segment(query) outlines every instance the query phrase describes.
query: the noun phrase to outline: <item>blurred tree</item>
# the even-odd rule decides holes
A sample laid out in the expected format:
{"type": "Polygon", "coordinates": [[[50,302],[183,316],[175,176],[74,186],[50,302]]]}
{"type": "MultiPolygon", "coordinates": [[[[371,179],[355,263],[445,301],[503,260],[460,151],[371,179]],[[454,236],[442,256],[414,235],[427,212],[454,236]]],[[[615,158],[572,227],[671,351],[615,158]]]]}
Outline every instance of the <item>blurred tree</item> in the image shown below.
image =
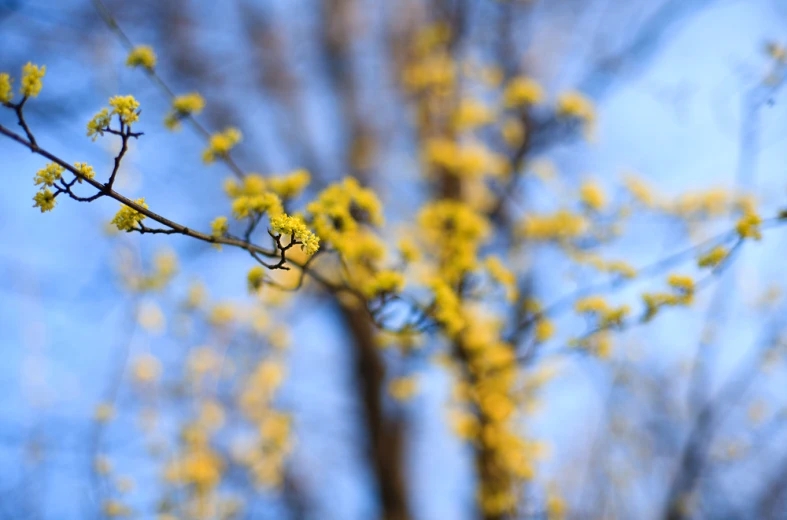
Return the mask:
{"type": "MultiPolygon", "coordinates": [[[[780,364],[785,344],[778,294],[752,306],[757,325],[768,315],[762,337],[730,371],[714,370],[713,348],[737,295],[728,275],[742,249],[787,221],[780,200],[759,201],[753,194],[758,115],[781,89],[787,69],[787,48],[775,42],[765,48],[766,72],[744,96],[737,184],[667,197],[633,174],[617,181],[559,172],[548,154],[561,147],[599,140],[597,103],[616,86],[644,69],[680,22],[714,2],[707,0],[638,1],[607,10],[604,3],[470,0],[242,2],[96,2],[54,12],[13,2],[2,6],[2,23],[32,15],[33,21],[14,31],[26,42],[0,64],[3,147],[24,146],[42,159],[35,177],[35,207],[52,219],[64,203],[117,201],[121,206],[109,227],[142,242],[140,235],[181,235],[192,240],[180,256],[210,255],[211,272],[198,273],[207,286],[233,250],[249,256],[243,277],[250,297],[241,304],[210,299],[202,282],[177,289],[178,258],[169,250],[141,262],[130,244],[118,239],[120,281],[129,295],[129,332],[121,333],[105,398],[96,406],[88,442],[92,510],[105,517],[213,518],[340,517],[330,500],[317,505],[306,478],[334,463],[297,457],[298,445],[325,425],[309,425],[297,411],[307,397],[288,397],[284,384],[306,313],[321,313],[346,336],[358,419],[377,517],[395,520],[420,517],[410,446],[416,441],[415,409],[445,415],[454,435],[467,445],[474,470],[472,498],[455,496],[469,518],[657,518],[781,516],[785,493],[779,468],[742,502],[729,499],[722,478],[735,478],[756,456],[738,444],[722,445],[717,440],[752,430],[748,449],[781,435],[780,396],[745,399],[765,367],[780,364]],[[166,194],[132,197],[124,171],[130,150],[152,139],[176,142],[151,130],[159,121],[172,132],[188,125],[203,144],[202,161],[227,168],[221,195],[213,182],[197,188],[191,160],[172,150],[178,172],[166,194]],[[608,407],[595,431],[576,431],[568,445],[542,439],[533,426],[543,390],[575,392],[576,373],[564,359],[592,359],[608,407]],[[47,136],[70,135],[72,121],[103,98],[82,82],[59,79],[77,72],[113,91],[109,103],[87,123],[87,137],[114,146],[109,167],[79,163],[89,142],[55,153],[47,136]],[[698,319],[695,307],[708,307],[696,355],[678,369],[652,333],[661,322],[677,330],[698,319]],[[133,416],[146,441],[144,453],[106,441],[109,428],[133,416]],[[127,52],[123,62],[155,87],[118,92],[114,41],[127,52]],[[175,354],[156,348],[134,358],[129,350],[137,328],[182,346],[175,354]],[[209,190],[196,217],[182,221],[167,205],[196,189],[209,190]],[[436,410],[416,396],[441,374],[450,378],[451,394],[436,410]],[[144,459],[127,476],[113,468],[113,451],[144,459]],[[130,492],[153,467],[158,478],[134,499],[130,492]],[[18,72],[9,63],[55,59],[57,72],[29,62],[18,72]],[[714,292],[710,302],[697,303],[707,288],[714,292]],[[560,456],[549,473],[548,452],[560,456]]],[[[435,451],[447,442],[447,430],[432,435],[435,451]]],[[[21,501],[10,512],[32,515],[21,501]]]]}

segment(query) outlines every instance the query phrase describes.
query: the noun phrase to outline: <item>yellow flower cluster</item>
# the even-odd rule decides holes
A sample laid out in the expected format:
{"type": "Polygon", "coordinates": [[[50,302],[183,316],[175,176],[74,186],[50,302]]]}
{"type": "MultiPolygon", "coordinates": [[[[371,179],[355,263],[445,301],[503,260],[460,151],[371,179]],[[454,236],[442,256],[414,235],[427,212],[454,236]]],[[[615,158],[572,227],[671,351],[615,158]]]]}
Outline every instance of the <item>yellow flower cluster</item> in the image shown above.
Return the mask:
{"type": "Polygon", "coordinates": [[[271,228],[274,233],[292,237],[300,243],[302,251],[309,255],[316,253],[319,248],[319,243],[320,239],[312,232],[307,227],[303,220],[298,216],[290,216],[284,213],[271,217],[271,228]]]}
{"type": "Polygon", "coordinates": [[[417,244],[409,237],[403,237],[398,242],[397,246],[400,254],[404,262],[409,263],[417,261],[421,258],[421,252],[417,244]]]}
{"type": "Polygon", "coordinates": [[[265,278],[265,271],[261,266],[257,265],[250,269],[247,275],[247,280],[249,292],[256,293],[262,286],[264,282],[265,278]]]}
{"type": "Polygon", "coordinates": [[[28,62],[23,68],[23,73],[21,81],[21,87],[20,92],[26,97],[37,97],[42,87],[42,79],[46,72],[46,66],[38,66],[28,62]]]}
{"type": "Polygon", "coordinates": [[[690,276],[684,275],[675,274],[671,274],[668,278],[668,284],[675,289],[679,290],[683,295],[693,294],[695,286],[694,281],[690,276]]]}
{"type": "Polygon", "coordinates": [[[132,516],[133,511],[126,505],[114,499],[104,500],[102,504],[102,511],[104,515],[110,518],[125,517],[132,516]]]}
{"type": "Polygon", "coordinates": [[[703,255],[698,258],[698,267],[715,267],[722,263],[727,257],[729,253],[723,246],[716,246],[703,255]]]}
{"type": "Polygon", "coordinates": [[[201,113],[205,105],[205,100],[200,94],[193,92],[188,94],[177,96],[173,99],[172,106],[172,110],[166,114],[164,121],[165,126],[171,130],[179,129],[182,119],[201,113]]]}
{"type": "Polygon", "coordinates": [[[258,485],[270,488],[280,486],[282,482],[284,462],[294,446],[291,439],[292,427],[292,418],[287,414],[273,408],[272,403],[285,377],[285,368],[282,363],[274,359],[265,359],[256,366],[247,380],[238,399],[238,403],[244,416],[256,425],[258,435],[254,442],[247,446],[238,446],[233,449],[233,458],[247,469],[253,479],[258,485]]]}
{"type": "Polygon", "coordinates": [[[462,433],[476,444],[481,453],[478,497],[482,508],[487,515],[496,516],[512,510],[517,501],[519,485],[535,476],[536,464],[540,449],[538,444],[525,438],[521,430],[521,419],[518,415],[518,410],[525,408],[518,400],[517,392],[521,392],[519,375],[512,347],[500,340],[500,323],[477,312],[466,313],[466,326],[459,341],[468,361],[469,380],[459,389],[458,397],[471,405],[474,415],[466,414],[459,416],[462,433]]]}
{"type": "Polygon", "coordinates": [[[118,115],[122,123],[129,126],[138,120],[139,114],[139,102],[131,95],[124,96],[114,96],[109,99],[109,104],[112,109],[111,115],[116,114],[118,115]]]}
{"type": "Polygon", "coordinates": [[[503,103],[506,108],[517,108],[524,107],[541,103],[544,98],[544,89],[534,79],[523,76],[518,76],[509,81],[503,93],[503,103]]]}
{"type": "Polygon", "coordinates": [[[456,337],[465,327],[465,319],[462,311],[460,298],[450,285],[440,278],[432,278],[427,284],[433,293],[434,318],[443,328],[448,336],[452,338],[456,337]]]}
{"type": "Polygon", "coordinates": [[[714,188],[707,191],[687,193],[682,195],[672,204],[666,209],[684,217],[711,217],[723,215],[731,210],[735,200],[733,195],[726,190],[719,188],[714,188]]]}
{"type": "Polygon", "coordinates": [[[43,185],[33,198],[35,203],[33,207],[38,207],[42,213],[52,210],[56,204],[56,200],[55,195],[47,188],[54,186],[55,182],[61,178],[64,168],[55,163],[48,163],[45,168],[41,169],[35,174],[34,181],[35,185],[43,185]]]}
{"type": "Polygon", "coordinates": [[[48,163],[45,168],[42,169],[37,172],[34,178],[35,185],[42,185],[52,187],[56,181],[60,179],[63,172],[64,172],[64,168],[56,163],[48,163]]]}
{"type": "Polygon", "coordinates": [[[307,205],[307,209],[312,215],[314,228],[318,236],[322,239],[333,244],[338,248],[345,246],[351,247],[342,240],[347,234],[352,234],[359,229],[359,224],[370,224],[376,226],[382,225],[383,221],[382,206],[376,195],[372,190],[362,187],[356,179],[348,177],[339,183],[330,185],[319,194],[316,200],[307,205]]]}
{"type": "Polygon", "coordinates": [[[473,210],[466,204],[451,200],[438,200],[428,204],[421,209],[417,221],[421,229],[424,241],[431,245],[432,251],[439,263],[441,276],[450,284],[458,283],[464,274],[475,269],[478,263],[477,253],[481,244],[489,235],[490,225],[486,218],[473,210]]]}
{"type": "Polygon", "coordinates": [[[392,292],[399,289],[403,282],[396,273],[382,269],[381,263],[386,253],[385,244],[377,235],[373,227],[383,225],[383,215],[382,206],[376,195],[371,189],[362,187],[356,179],[347,177],[340,182],[327,186],[307,207],[313,228],[320,240],[331,244],[341,257],[343,266],[342,273],[348,284],[370,297],[385,292],[392,292]]]}
{"type": "Polygon", "coordinates": [[[442,22],[432,23],[419,29],[415,36],[413,44],[413,51],[420,55],[424,55],[444,46],[449,43],[452,36],[452,28],[450,24],[442,22]]]}
{"type": "Polygon", "coordinates": [[[275,193],[283,199],[288,199],[296,197],[301,194],[311,181],[311,177],[308,171],[304,169],[298,169],[287,174],[278,176],[274,176],[267,179],[267,186],[269,190],[275,193]]]}
{"type": "Polygon", "coordinates": [[[81,176],[77,177],[78,182],[82,182],[83,178],[92,179],[95,177],[95,172],[92,166],[86,163],[74,163],[74,166],[79,172],[81,176]]]}
{"type": "Polygon", "coordinates": [[[271,192],[264,192],[256,195],[243,195],[233,200],[232,205],[233,216],[237,219],[242,219],[247,218],[253,215],[259,215],[267,212],[271,216],[281,215],[283,208],[281,201],[277,195],[271,192]]]}
{"type": "Polygon", "coordinates": [[[750,238],[756,240],[760,240],[762,237],[762,233],[760,227],[762,223],[762,220],[760,216],[753,212],[747,212],[740,218],[736,224],[736,230],[740,237],[740,238],[745,239],[750,238]]]}
{"type": "Polygon", "coordinates": [[[437,138],[426,141],[424,151],[424,159],[431,167],[460,177],[475,178],[486,176],[502,177],[510,173],[510,167],[507,157],[492,151],[483,144],[476,142],[464,143],[460,144],[450,139],[442,138],[437,138]]]}
{"type": "Polygon", "coordinates": [[[35,203],[33,207],[38,207],[42,213],[45,212],[50,211],[54,208],[56,204],[56,200],[54,195],[47,187],[37,192],[33,199],[35,203]]]}
{"type": "Polygon", "coordinates": [[[6,103],[10,102],[13,98],[12,81],[8,73],[0,73],[0,103],[6,103]]]}
{"type": "Polygon", "coordinates": [[[417,394],[419,387],[419,380],[414,376],[395,378],[388,385],[388,393],[396,400],[401,402],[410,400],[417,394]]]}
{"type": "Polygon", "coordinates": [[[556,241],[563,242],[580,237],[588,231],[589,227],[589,223],[586,218],[581,215],[575,214],[565,210],[560,210],[551,214],[536,215],[534,214],[526,216],[522,224],[521,230],[526,239],[537,241],[556,241]]]}
{"type": "Polygon", "coordinates": [[[587,182],[580,187],[580,199],[585,206],[592,210],[597,211],[603,210],[607,203],[606,195],[601,187],[597,183],[587,182]]]}
{"type": "Polygon", "coordinates": [[[479,101],[471,98],[461,100],[453,116],[453,125],[457,132],[462,132],[491,124],[495,121],[496,115],[491,109],[479,101]]]}
{"type": "Polygon", "coordinates": [[[156,54],[155,53],[151,46],[145,45],[141,45],[133,48],[128,55],[126,63],[128,67],[142,67],[151,70],[155,67],[157,60],[156,54]]]}
{"type": "Polygon", "coordinates": [[[181,432],[182,452],[167,465],[164,471],[164,478],[168,483],[193,486],[198,496],[204,496],[219,484],[224,467],[224,462],[221,457],[210,445],[210,433],[202,424],[194,423],[185,425],[181,432]]]}
{"type": "Polygon", "coordinates": [[[485,259],[485,266],[491,278],[505,288],[507,301],[513,302],[517,299],[518,293],[517,281],[514,273],[504,265],[501,259],[496,256],[490,256],[485,259]]]}
{"type": "MultiPolygon", "coordinates": [[[[116,226],[118,230],[123,231],[130,232],[134,230],[140,222],[146,218],[146,216],[135,209],[128,206],[123,205],[111,222],[116,226]]],[[[148,208],[143,197],[134,201],[137,204],[144,208],[148,208]]]]}
{"type": "MultiPolygon", "coordinates": [[[[139,272],[130,267],[121,264],[121,273],[126,284],[130,290],[139,292],[160,290],[165,287],[174,277],[178,270],[178,257],[170,250],[163,250],[156,253],[153,260],[153,268],[148,272],[139,272]]],[[[164,322],[163,312],[156,306],[152,305],[147,307],[146,312],[140,312],[140,322],[146,322],[154,329],[160,328],[164,322]]]]}
{"type": "Polygon", "coordinates": [[[93,117],[87,124],[87,136],[92,138],[94,142],[99,135],[103,136],[105,130],[110,126],[111,120],[113,115],[117,115],[123,124],[129,126],[138,120],[139,116],[139,104],[131,94],[126,96],[114,96],[109,99],[110,109],[104,108],[93,117]]]}
{"type": "Polygon", "coordinates": [[[391,270],[381,270],[374,273],[365,280],[361,288],[362,292],[368,297],[373,297],[380,294],[395,293],[401,291],[405,282],[405,278],[401,273],[391,270]]]}
{"type": "Polygon", "coordinates": [[[569,250],[570,257],[580,263],[588,264],[600,271],[620,276],[624,278],[634,278],[637,274],[636,269],[628,262],[621,260],[606,260],[596,254],[578,253],[574,254],[569,250]]]}
{"type": "Polygon", "coordinates": [[[414,92],[431,91],[437,94],[444,95],[450,93],[456,84],[457,74],[457,65],[447,52],[440,50],[408,65],[403,71],[403,84],[409,90],[414,92]]]}
{"type": "Polygon", "coordinates": [[[414,93],[440,96],[444,96],[452,92],[457,82],[458,74],[458,68],[449,51],[448,44],[451,40],[452,30],[446,23],[437,23],[422,28],[413,40],[411,60],[403,67],[402,82],[405,88],[414,93]]]}
{"type": "Polygon", "coordinates": [[[669,293],[662,292],[652,293],[646,293],[642,295],[646,308],[646,312],[644,318],[647,321],[653,318],[662,307],[667,306],[690,305],[693,301],[695,290],[694,280],[690,276],[673,274],[666,279],[668,283],[675,292],[669,293]]]}
{"type": "Polygon", "coordinates": [[[623,325],[623,321],[630,311],[630,308],[627,304],[619,307],[610,307],[604,299],[600,296],[589,296],[576,301],[574,306],[577,313],[586,314],[593,316],[597,319],[597,326],[601,329],[623,325]]]}
{"type": "Polygon", "coordinates": [[[145,354],[135,360],[132,367],[133,380],[140,384],[147,384],[155,382],[161,377],[162,369],[162,365],[158,358],[150,354],[145,354]]]}
{"type": "Polygon", "coordinates": [[[592,101],[581,93],[576,91],[570,91],[560,95],[557,100],[557,113],[563,116],[576,118],[581,120],[586,123],[592,123],[595,119],[595,109],[592,101]]]}
{"type": "Polygon", "coordinates": [[[623,182],[625,187],[636,201],[646,207],[651,207],[655,205],[655,197],[652,188],[641,178],[633,174],[624,175],[623,182]]]}
{"type": "Polygon", "coordinates": [[[213,237],[217,238],[221,238],[227,233],[228,229],[228,221],[227,217],[221,216],[214,219],[211,223],[211,233],[213,237]]]}
{"type": "Polygon", "coordinates": [[[94,142],[98,136],[103,136],[104,132],[110,125],[112,116],[107,108],[104,108],[93,117],[87,124],[87,136],[92,138],[94,142]]]}
{"type": "Polygon", "coordinates": [[[213,163],[219,158],[226,158],[231,150],[242,139],[242,135],[240,131],[233,127],[227,127],[224,131],[213,134],[210,138],[208,148],[203,151],[203,161],[207,164],[213,163]]]}
{"type": "Polygon", "coordinates": [[[555,335],[556,329],[554,322],[545,318],[539,318],[536,322],[534,331],[536,342],[540,343],[548,340],[555,335]]]}

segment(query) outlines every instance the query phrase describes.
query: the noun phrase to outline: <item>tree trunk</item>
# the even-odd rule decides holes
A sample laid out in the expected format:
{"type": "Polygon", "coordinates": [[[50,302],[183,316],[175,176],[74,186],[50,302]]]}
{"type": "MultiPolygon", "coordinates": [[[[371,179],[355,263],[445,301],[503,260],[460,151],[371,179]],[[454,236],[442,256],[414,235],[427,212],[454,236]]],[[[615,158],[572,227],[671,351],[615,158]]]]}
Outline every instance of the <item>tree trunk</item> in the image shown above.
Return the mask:
{"type": "Polygon", "coordinates": [[[385,416],[383,403],[385,379],[385,368],[375,341],[371,322],[363,309],[350,309],[342,305],[341,309],[353,337],[353,344],[356,360],[356,386],[358,390],[364,416],[362,420],[368,435],[369,443],[369,454],[379,493],[382,518],[386,520],[405,520],[411,518],[405,481],[404,457],[405,439],[404,425],[401,420],[385,416]]]}

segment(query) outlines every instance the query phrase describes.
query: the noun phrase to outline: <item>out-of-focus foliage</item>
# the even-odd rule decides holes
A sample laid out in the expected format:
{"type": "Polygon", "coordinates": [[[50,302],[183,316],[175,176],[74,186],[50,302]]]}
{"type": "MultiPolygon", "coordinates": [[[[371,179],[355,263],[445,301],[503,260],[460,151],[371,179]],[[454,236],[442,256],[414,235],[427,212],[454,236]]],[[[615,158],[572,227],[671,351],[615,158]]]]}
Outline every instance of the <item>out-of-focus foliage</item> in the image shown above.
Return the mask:
{"type": "MultiPolygon", "coordinates": [[[[607,14],[595,4],[575,7],[584,17],[599,16],[627,36],[618,52],[581,55],[584,78],[567,88],[550,73],[558,60],[577,61],[552,42],[574,20],[560,4],[539,1],[445,0],[296,2],[304,13],[277,15],[278,2],[241,2],[236,6],[142,2],[126,11],[97,0],[86,19],[118,53],[88,66],[33,48],[20,68],[0,60],[0,147],[24,147],[40,161],[39,171],[8,171],[33,178],[27,196],[54,228],[69,229],[61,207],[114,204],[115,215],[102,221],[118,251],[117,270],[131,328],[145,334],[145,352],[128,355],[131,336],[119,349],[106,396],[95,404],[86,440],[92,513],[107,517],[260,518],[267,507],[278,517],[341,517],[330,500],[316,501],[304,475],[320,475],[327,464],[297,454],[323,427],[308,422],[298,409],[313,401],[329,409],[332,399],[297,375],[298,352],[338,327],[344,336],[352,412],[337,406],[334,415],[360,432],[361,488],[370,498],[374,516],[394,520],[425,517],[416,485],[422,472],[440,480],[440,468],[422,468],[408,451],[421,434],[436,452],[458,442],[453,455],[468,462],[471,485],[449,497],[467,518],[671,518],[779,515],[787,492],[781,474],[749,452],[769,439],[783,439],[784,392],[759,381],[768,370],[784,375],[783,309],[775,282],[763,301],[751,302],[729,283],[750,247],[776,239],[787,219],[782,198],[756,192],[750,161],[755,153],[744,125],[736,183],[674,195],[640,175],[584,174],[581,159],[561,160],[560,149],[582,150],[600,142],[601,101],[613,83],[624,80],[631,63],[645,64],[678,23],[709,2],[635,2],[645,14],[607,14]],[[122,66],[137,78],[105,95],[89,88],[79,96],[92,118],[71,107],[56,116],[82,125],[76,146],[55,148],[51,136],[64,134],[48,105],[67,93],[68,74],[97,74],[122,66]],[[129,152],[151,155],[143,176],[166,179],[165,154],[185,169],[161,192],[127,184],[129,152]],[[754,347],[734,350],[734,364],[715,350],[731,307],[745,317],[734,330],[764,329],[754,347]],[[601,419],[590,424],[567,416],[560,399],[583,402],[582,377],[602,381],[601,419]],[[146,451],[121,473],[113,461],[129,451],[106,440],[131,422],[146,451]],[[738,478],[759,471],[741,500],[728,499],[723,480],[738,478]],[[210,297],[220,273],[241,286],[230,302],[210,297]],[[200,183],[207,201],[183,219],[176,209],[200,183]],[[699,326],[701,338],[688,354],[669,345],[699,326]],[[98,144],[108,146],[111,161],[78,163],[98,144]],[[442,418],[427,437],[417,426],[418,413],[442,418]],[[150,239],[170,246],[149,258],[136,253],[150,239]],[[199,255],[209,258],[201,271],[180,268],[199,255]],[[199,146],[166,149],[195,135],[199,146]],[[436,387],[444,388],[441,399],[426,399],[436,387]],[[200,51],[217,37],[222,48],[200,51]]],[[[754,118],[780,91],[787,72],[787,49],[774,40],[758,58],[765,69],[747,92],[742,119],[754,118]]],[[[76,49],[94,51],[97,42],[67,42],[76,49]]],[[[330,480],[317,486],[331,497],[330,480]]],[[[632,124],[650,124],[633,113],[632,124]]]]}

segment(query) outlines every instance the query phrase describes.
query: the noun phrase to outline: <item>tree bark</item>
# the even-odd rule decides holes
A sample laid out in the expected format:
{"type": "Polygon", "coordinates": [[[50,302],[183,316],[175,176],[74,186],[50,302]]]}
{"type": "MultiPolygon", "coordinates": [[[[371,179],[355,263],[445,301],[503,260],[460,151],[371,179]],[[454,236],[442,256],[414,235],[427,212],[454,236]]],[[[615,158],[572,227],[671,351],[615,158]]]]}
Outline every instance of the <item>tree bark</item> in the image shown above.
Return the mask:
{"type": "Polygon", "coordinates": [[[353,338],[353,346],[355,355],[356,383],[363,411],[363,423],[368,435],[368,449],[380,497],[381,517],[386,520],[405,520],[411,517],[407,491],[405,481],[405,429],[401,419],[386,416],[383,403],[385,379],[385,367],[375,341],[371,322],[365,311],[341,306],[342,312],[353,338]]]}

